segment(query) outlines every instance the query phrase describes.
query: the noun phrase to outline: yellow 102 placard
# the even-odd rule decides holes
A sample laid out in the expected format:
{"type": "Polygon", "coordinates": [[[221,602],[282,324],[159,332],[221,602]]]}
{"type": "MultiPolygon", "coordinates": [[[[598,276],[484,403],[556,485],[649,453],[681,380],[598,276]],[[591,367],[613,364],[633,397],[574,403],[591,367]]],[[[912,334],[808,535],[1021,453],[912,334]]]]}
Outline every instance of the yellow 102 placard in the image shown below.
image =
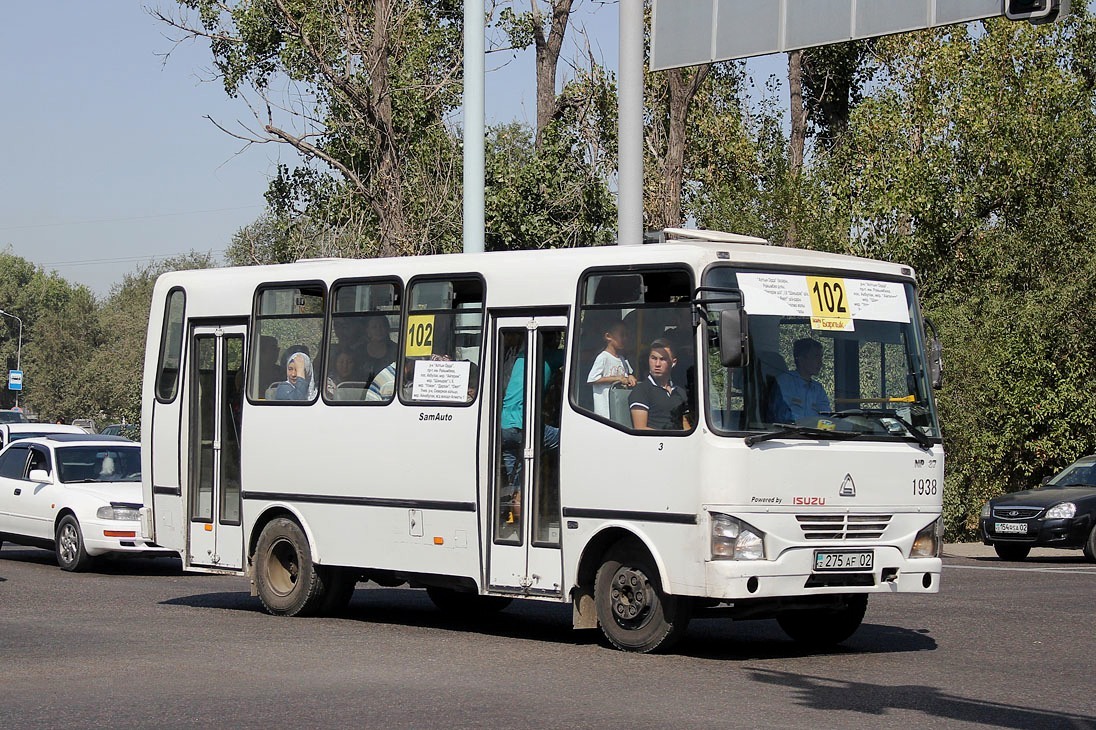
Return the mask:
{"type": "Polygon", "coordinates": [[[852,331],[854,327],[846,282],[841,278],[807,276],[806,280],[812,313],[811,322],[812,329],[827,330],[852,331]]]}
{"type": "Polygon", "coordinates": [[[433,353],[435,317],[432,313],[425,315],[409,315],[405,344],[405,355],[409,357],[418,357],[429,356],[433,353]]]}

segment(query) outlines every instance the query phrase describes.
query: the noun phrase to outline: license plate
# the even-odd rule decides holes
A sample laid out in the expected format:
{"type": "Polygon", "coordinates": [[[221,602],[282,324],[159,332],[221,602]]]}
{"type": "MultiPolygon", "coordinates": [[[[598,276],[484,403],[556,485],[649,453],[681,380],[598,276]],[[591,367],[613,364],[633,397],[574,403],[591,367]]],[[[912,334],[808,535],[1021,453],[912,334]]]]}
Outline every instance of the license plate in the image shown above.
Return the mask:
{"type": "Polygon", "coordinates": [[[873,569],[873,551],[815,551],[814,571],[857,571],[873,569]]]}
{"type": "Polygon", "coordinates": [[[1010,522],[1004,523],[998,522],[994,524],[995,532],[999,534],[1007,533],[1020,534],[1026,534],[1028,530],[1028,526],[1027,523],[1019,522],[1010,522]]]}

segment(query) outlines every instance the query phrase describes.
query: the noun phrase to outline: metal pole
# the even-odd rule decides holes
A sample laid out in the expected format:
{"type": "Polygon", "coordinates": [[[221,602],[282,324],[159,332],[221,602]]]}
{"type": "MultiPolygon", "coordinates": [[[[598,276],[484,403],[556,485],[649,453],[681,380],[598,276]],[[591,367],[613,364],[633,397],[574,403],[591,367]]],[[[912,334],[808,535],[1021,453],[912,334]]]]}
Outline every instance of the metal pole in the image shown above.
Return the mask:
{"type": "Polygon", "coordinates": [[[644,0],[619,0],[619,86],[618,131],[619,150],[618,169],[618,245],[643,244],[643,58],[644,0]]]}
{"type": "Polygon", "coordinates": [[[468,253],[484,252],[485,222],[485,31],[483,0],[464,0],[464,42],[463,107],[464,115],[463,150],[463,252],[468,253]]]}
{"type": "MultiPolygon", "coordinates": [[[[16,319],[19,325],[17,351],[17,365],[16,370],[21,371],[21,344],[23,324],[21,318],[13,314],[11,314],[3,310],[0,310],[0,315],[6,316],[16,319]]],[[[22,391],[16,391],[15,402],[14,406],[17,410],[19,401],[19,393],[22,391]]]]}

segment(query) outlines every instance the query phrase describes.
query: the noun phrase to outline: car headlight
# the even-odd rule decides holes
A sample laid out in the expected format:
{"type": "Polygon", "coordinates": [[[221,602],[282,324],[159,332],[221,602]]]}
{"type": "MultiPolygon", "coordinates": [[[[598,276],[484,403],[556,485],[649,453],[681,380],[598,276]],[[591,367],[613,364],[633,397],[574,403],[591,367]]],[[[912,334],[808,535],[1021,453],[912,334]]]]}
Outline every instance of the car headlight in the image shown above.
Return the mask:
{"type": "Polygon", "coordinates": [[[990,502],[983,503],[980,513],[980,519],[988,519],[991,515],[991,506],[990,502]]]}
{"type": "Polygon", "coordinates": [[[711,531],[711,554],[713,559],[736,560],[765,560],[763,533],[744,522],[728,515],[712,513],[711,531]]]}
{"type": "Polygon", "coordinates": [[[1070,502],[1066,502],[1055,505],[1049,509],[1045,515],[1046,519],[1054,519],[1073,518],[1076,513],[1076,505],[1070,502]]]}
{"type": "MultiPolygon", "coordinates": [[[[935,558],[940,556],[940,548],[942,543],[943,523],[943,518],[941,517],[931,523],[917,533],[910,554],[910,558],[935,558]]],[[[987,510],[988,506],[982,509],[987,510]]]]}
{"type": "Polygon", "coordinates": [[[96,515],[99,519],[125,521],[137,521],[139,518],[139,512],[138,508],[131,507],[109,506],[103,506],[97,510],[96,515]]]}

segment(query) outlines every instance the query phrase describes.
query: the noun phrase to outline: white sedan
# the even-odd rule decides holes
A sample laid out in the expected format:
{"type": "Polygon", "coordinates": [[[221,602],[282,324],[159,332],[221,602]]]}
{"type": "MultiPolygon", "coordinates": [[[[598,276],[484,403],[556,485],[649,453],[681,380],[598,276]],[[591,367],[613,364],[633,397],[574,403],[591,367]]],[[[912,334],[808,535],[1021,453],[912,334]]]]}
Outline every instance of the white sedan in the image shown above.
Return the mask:
{"type": "Polygon", "coordinates": [[[3,541],[52,549],[61,568],[68,571],[79,571],[89,568],[97,555],[112,554],[173,555],[177,553],[141,539],[138,514],[142,504],[140,445],[120,437],[68,434],[55,434],[44,437],[12,441],[0,454],[0,546],[3,541]]]}

